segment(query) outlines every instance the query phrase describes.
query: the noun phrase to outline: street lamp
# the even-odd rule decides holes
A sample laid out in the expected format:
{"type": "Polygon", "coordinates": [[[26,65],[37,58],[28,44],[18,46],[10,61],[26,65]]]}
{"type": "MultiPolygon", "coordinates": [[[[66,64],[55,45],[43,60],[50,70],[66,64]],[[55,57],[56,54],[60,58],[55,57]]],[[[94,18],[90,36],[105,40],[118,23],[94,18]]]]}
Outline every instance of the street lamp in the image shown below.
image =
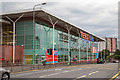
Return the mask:
{"type": "Polygon", "coordinates": [[[36,7],[41,5],[45,5],[47,3],[43,3],[35,5],[33,7],[33,65],[34,63],[34,54],[35,50],[34,46],[35,34],[35,9],[36,7]]]}

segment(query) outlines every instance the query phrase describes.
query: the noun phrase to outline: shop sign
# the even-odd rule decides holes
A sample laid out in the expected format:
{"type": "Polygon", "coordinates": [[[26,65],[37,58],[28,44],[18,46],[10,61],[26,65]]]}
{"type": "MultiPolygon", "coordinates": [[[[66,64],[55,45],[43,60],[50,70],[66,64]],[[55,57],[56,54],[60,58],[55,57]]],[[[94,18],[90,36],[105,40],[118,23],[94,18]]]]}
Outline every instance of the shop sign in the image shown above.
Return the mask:
{"type": "Polygon", "coordinates": [[[94,38],[91,36],[81,31],[80,34],[81,32],[81,38],[92,41],[94,42],[94,38]]]}
{"type": "Polygon", "coordinates": [[[94,42],[94,38],[93,37],[89,35],[89,40],[94,42]]]}
{"type": "Polygon", "coordinates": [[[81,30],[80,34],[81,32],[81,38],[88,40],[89,40],[89,35],[85,33],[84,34],[81,30]]]}

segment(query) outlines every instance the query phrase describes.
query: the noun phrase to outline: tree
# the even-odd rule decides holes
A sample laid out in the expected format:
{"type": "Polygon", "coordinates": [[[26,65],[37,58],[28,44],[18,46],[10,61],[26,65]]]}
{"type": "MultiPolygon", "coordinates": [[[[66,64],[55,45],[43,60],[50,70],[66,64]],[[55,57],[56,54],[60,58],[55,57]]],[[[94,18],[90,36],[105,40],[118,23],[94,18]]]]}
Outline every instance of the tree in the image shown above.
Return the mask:
{"type": "Polygon", "coordinates": [[[116,59],[120,59],[120,50],[116,49],[116,52],[115,50],[114,55],[111,55],[107,56],[107,59],[111,59],[109,58],[116,59]]]}
{"type": "Polygon", "coordinates": [[[114,58],[114,55],[108,55],[106,58],[108,59],[113,58],[114,58]]]}
{"type": "Polygon", "coordinates": [[[114,55],[114,59],[120,59],[120,55],[114,55]]]}
{"type": "Polygon", "coordinates": [[[117,48],[114,55],[120,55],[120,50],[118,49],[117,48]]]}
{"type": "Polygon", "coordinates": [[[105,54],[105,58],[110,55],[110,54],[109,50],[105,49],[106,50],[103,50],[99,52],[99,58],[101,58],[101,53],[102,55],[102,59],[104,56],[103,55],[105,54]]]}

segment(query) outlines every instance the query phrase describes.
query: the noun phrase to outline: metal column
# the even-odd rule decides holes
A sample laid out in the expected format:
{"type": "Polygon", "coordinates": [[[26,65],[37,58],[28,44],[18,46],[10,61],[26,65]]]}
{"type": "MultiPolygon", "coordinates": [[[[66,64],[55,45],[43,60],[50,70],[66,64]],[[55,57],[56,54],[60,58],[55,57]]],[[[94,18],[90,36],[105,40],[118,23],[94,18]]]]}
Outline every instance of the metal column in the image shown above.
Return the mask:
{"type": "Polygon", "coordinates": [[[100,45],[101,53],[101,60],[102,58],[102,43],[100,41],[100,45]]]}
{"type": "Polygon", "coordinates": [[[80,50],[80,33],[78,29],[77,30],[79,37],[78,42],[79,54],[79,64],[81,59],[80,50]]]}
{"type": "Polygon", "coordinates": [[[92,55],[93,53],[92,59],[94,64],[94,49],[93,44],[92,42],[92,48],[93,52],[92,55]]]}
{"type": "MultiPolygon", "coordinates": [[[[3,56],[2,55],[2,25],[0,23],[0,56],[3,56]]],[[[0,66],[1,67],[2,67],[2,63],[0,66]]],[[[1,57],[1,58],[2,58],[3,57],[1,57]]]]}
{"type": "Polygon", "coordinates": [[[23,17],[24,14],[23,14],[20,16],[14,21],[7,16],[5,17],[13,23],[13,64],[15,61],[15,33],[16,29],[15,31],[16,23],[19,19],[23,17]]]}
{"type": "Polygon", "coordinates": [[[66,28],[68,31],[68,65],[70,65],[70,59],[71,61],[70,53],[71,55],[70,46],[70,31],[72,28],[71,26],[69,29],[68,25],[65,26],[68,28],[66,28]]]}
{"type": "Polygon", "coordinates": [[[54,30],[55,26],[53,24],[53,65],[54,63],[54,30]]]}
{"type": "Polygon", "coordinates": [[[55,26],[58,22],[58,20],[54,22],[53,21],[49,15],[48,15],[51,25],[52,23],[53,29],[53,65],[54,63],[54,30],[55,26]]]}
{"type": "MultiPolygon", "coordinates": [[[[98,43],[98,55],[99,55],[99,41],[98,43]]],[[[98,56],[98,57],[99,57],[99,56],[98,56]]]]}
{"type": "Polygon", "coordinates": [[[87,41],[87,63],[88,61],[88,51],[89,43],[87,41]]]}
{"type": "Polygon", "coordinates": [[[2,45],[2,24],[0,24],[0,45],[2,45]]]}
{"type": "Polygon", "coordinates": [[[33,8],[33,65],[35,62],[34,63],[35,51],[34,44],[35,36],[35,10],[34,12],[35,8],[35,5],[33,8]]]}
{"type": "Polygon", "coordinates": [[[105,42],[103,42],[104,44],[104,61],[105,59],[105,42]]]}
{"type": "Polygon", "coordinates": [[[99,47],[99,59],[100,57],[100,42],[98,43],[99,47]]]}
{"type": "Polygon", "coordinates": [[[13,24],[13,64],[15,61],[15,26],[16,26],[14,21],[13,24]]]}

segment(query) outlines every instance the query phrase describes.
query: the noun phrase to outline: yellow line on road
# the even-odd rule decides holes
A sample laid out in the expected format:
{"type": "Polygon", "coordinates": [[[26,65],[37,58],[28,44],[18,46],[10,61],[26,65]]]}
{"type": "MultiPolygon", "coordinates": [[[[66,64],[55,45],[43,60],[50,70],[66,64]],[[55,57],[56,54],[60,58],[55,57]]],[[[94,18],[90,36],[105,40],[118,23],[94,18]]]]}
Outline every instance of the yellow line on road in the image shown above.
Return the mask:
{"type": "Polygon", "coordinates": [[[119,72],[116,74],[110,79],[108,80],[113,80],[115,78],[120,74],[120,72],[119,72]]]}

